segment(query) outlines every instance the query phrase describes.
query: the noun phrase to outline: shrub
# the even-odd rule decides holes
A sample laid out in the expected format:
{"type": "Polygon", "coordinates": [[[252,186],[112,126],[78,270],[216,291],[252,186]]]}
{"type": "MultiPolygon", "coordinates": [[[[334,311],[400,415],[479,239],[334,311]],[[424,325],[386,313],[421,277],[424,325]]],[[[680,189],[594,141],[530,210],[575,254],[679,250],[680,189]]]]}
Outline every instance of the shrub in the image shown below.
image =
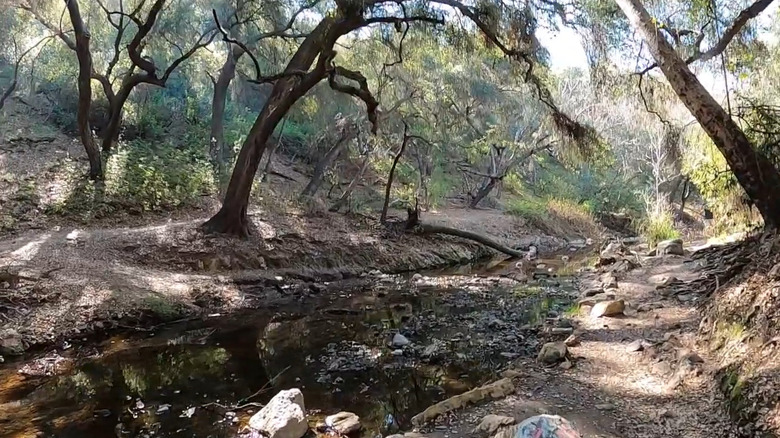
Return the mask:
{"type": "Polygon", "coordinates": [[[650,213],[645,217],[640,226],[640,232],[650,246],[653,247],[658,243],[665,240],[680,238],[680,232],[675,228],[672,214],[666,209],[660,209],[650,213]]]}
{"type": "Polygon", "coordinates": [[[45,206],[48,213],[61,215],[78,214],[85,220],[108,216],[119,210],[134,212],[157,211],[195,205],[202,196],[214,192],[215,188],[211,167],[204,154],[194,150],[181,150],[168,145],[156,149],[141,141],[122,144],[105,162],[105,182],[96,184],[86,180],[78,168],[68,165],[61,165],[54,169],[64,190],[62,194],[52,198],[45,206]]]}
{"type": "Polygon", "coordinates": [[[193,204],[202,196],[214,192],[213,174],[207,158],[204,153],[192,150],[182,150],[166,145],[160,148],[155,148],[141,141],[136,141],[122,147],[109,157],[106,164],[106,173],[105,190],[108,198],[120,203],[126,202],[138,206],[144,211],[168,209],[193,204]]]}

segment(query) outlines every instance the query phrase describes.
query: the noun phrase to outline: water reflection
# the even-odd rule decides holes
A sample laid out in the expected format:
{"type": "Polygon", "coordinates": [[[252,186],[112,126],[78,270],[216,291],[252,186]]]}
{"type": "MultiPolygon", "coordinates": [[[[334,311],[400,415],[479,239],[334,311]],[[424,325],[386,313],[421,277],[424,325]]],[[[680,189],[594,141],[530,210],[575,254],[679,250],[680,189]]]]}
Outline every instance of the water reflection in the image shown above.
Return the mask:
{"type": "Polygon", "coordinates": [[[410,418],[434,402],[465,391],[488,380],[510,357],[501,352],[517,343],[492,337],[484,355],[462,353],[483,344],[481,322],[500,309],[502,318],[512,327],[544,320],[550,311],[566,305],[560,299],[540,296],[541,289],[505,289],[421,287],[412,292],[408,284],[352,295],[345,292],[340,299],[308,304],[299,315],[279,316],[262,309],[245,315],[170,328],[151,339],[119,340],[101,346],[103,356],[83,363],[64,376],[22,379],[11,366],[0,370],[0,437],[134,437],[153,436],[234,437],[239,426],[258,408],[244,408],[231,415],[235,404],[265,388],[253,401],[265,403],[280,389],[301,387],[309,412],[328,414],[347,409],[360,415],[368,436],[408,427],[410,418]],[[400,328],[413,336],[416,349],[395,350],[389,346],[393,333],[400,328]],[[438,359],[427,358],[422,349],[437,345],[438,359]]]}

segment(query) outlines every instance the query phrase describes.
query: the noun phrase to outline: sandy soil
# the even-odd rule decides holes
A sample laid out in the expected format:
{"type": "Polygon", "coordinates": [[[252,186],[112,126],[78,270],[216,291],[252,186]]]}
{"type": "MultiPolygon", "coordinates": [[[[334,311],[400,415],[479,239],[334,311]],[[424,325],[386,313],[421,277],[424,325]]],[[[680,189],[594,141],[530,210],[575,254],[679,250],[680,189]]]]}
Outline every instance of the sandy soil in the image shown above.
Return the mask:
{"type": "MultiPolygon", "coordinates": [[[[624,316],[592,318],[587,314],[589,307],[583,306],[575,320],[576,334],[582,342],[569,349],[574,367],[570,369],[544,367],[532,360],[522,360],[514,366],[516,392],[507,398],[464,410],[437,421],[436,430],[452,436],[476,436],[471,432],[486,414],[510,415],[520,421],[538,413],[558,414],[570,419],[587,438],[680,437],[703,438],[738,436],[725,408],[724,400],[714,381],[719,364],[706,348],[696,344],[700,316],[697,299],[682,301],[664,294],[657,286],[671,276],[686,282],[698,277],[694,264],[688,257],[664,256],[644,259],[641,267],[619,277],[619,289],[609,291],[628,304],[624,316]],[[633,351],[628,345],[637,340],[649,341],[641,351],[633,351]]],[[[581,284],[587,284],[596,274],[585,274],[581,284]]],[[[563,337],[551,340],[564,341],[563,337]]]]}

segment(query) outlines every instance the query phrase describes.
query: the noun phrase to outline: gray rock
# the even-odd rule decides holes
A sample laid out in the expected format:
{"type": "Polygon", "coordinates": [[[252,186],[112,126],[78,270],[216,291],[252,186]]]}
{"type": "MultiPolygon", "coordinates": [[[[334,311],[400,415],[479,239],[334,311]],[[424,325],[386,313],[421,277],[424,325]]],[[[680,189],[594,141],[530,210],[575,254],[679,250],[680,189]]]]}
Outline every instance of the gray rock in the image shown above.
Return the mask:
{"type": "Polygon", "coordinates": [[[609,272],[602,275],[600,279],[602,288],[605,289],[614,289],[618,288],[618,282],[616,277],[610,272],[609,272]]]}
{"type": "Polygon", "coordinates": [[[25,349],[24,343],[21,335],[16,330],[8,328],[0,331],[0,354],[12,356],[15,355],[20,355],[24,353],[25,349]]]}
{"type": "Polygon", "coordinates": [[[549,342],[544,344],[537,357],[537,361],[547,364],[554,364],[563,361],[568,353],[567,346],[562,342],[549,342]]]}
{"type": "Polygon", "coordinates": [[[564,335],[562,334],[568,335],[572,334],[574,330],[574,328],[570,327],[553,327],[555,328],[551,328],[550,332],[551,334],[555,334],[564,335]]]}
{"type": "Polygon", "coordinates": [[[270,400],[268,404],[250,418],[249,427],[254,431],[259,432],[262,436],[270,438],[300,438],[308,432],[308,426],[305,411],[303,395],[299,389],[295,388],[280,392],[270,400]]]}
{"type": "Polygon", "coordinates": [[[392,351],[392,355],[398,357],[403,355],[403,350],[399,349],[397,349],[392,351]]]}
{"type": "Polygon", "coordinates": [[[627,353],[628,352],[635,352],[642,351],[645,347],[644,343],[645,341],[641,339],[637,339],[629,344],[626,348],[627,353]]]}
{"type": "Polygon", "coordinates": [[[684,255],[683,242],[681,239],[673,239],[669,240],[666,240],[658,243],[656,247],[657,255],[684,255]]]}
{"type": "Polygon", "coordinates": [[[612,300],[608,301],[603,301],[595,304],[591,310],[590,316],[595,318],[607,316],[606,317],[622,315],[625,309],[625,302],[622,300],[612,300]]]}
{"type": "Polygon", "coordinates": [[[326,417],[325,421],[326,425],[341,435],[347,435],[356,432],[362,428],[359,418],[356,414],[349,412],[338,412],[340,413],[326,417]]]}
{"type": "Polygon", "coordinates": [[[512,417],[496,415],[491,414],[484,417],[478,426],[474,429],[473,433],[479,435],[493,436],[501,429],[507,426],[510,426],[516,423],[515,419],[512,417]]]}
{"type": "Polygon", "coordinates": [[[594,296],[600,294],[604,292],[604,288],[602,286],[598,285],[593,285],[583,290],[581,294],[582,297],[589,297],[594,296]]]}
{"type": "Polygon", "coordinates": [[[679,301],[684,303],[694,301],[697,297],[693,294],[681,294],[676,296],[679,301]]]}
{"type": "Polygon", "coordinates": [[[396,333],[393,338],[392,343],[393,347],[402,347],[410,344],[411,343],[406,337],[399,333],[396,333]]]}

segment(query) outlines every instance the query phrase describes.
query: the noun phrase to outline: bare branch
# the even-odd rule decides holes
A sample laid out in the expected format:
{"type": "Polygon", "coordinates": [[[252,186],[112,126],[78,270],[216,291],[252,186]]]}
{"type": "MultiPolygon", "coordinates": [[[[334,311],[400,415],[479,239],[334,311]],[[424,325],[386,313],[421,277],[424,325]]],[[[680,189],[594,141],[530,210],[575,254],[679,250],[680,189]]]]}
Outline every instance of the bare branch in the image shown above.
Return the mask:
{"type": "Polygon", "coordinates": [[[349,94],[360,99],[365,103],[369,121],[372,123],[372,133],[376,135],[378,128],[378,120],[377,109],[379,104],[368,88],[367,79],[359,72],[350,70],[339,66],[334,66],[330,72],[328,79],[330,87],[335,90],[347,94],[349,94]],[[339,75],[358,83],[360,88],[349,85],[340,83],[335,79],[339,75]]]}
{"type": "Polygon", "coordinates": [[[152,29],[165,3],[165,0],[155,0],[147,15],[146,19],[138,25],[138,30],[128,46],[128,54],[133,64],[146,72],[151,78],[156,78],[156,67],[152,61],[144,58],[141,53],[144,40],[152,29]]]}
{"type": "Polygon", "coordinates": [[[63,32],[61,27],[56,26],[44,17],[28,3],[21,3],[18,8],[28,12],[40,23],[65,43],[68,48],[75,51],[76,49],[76,42],[64,32],[63,32]]]}
{"type": "MultiPolygon", "coordinates": [[[[705,62],[716,57],[722,53],[736,36],[740,33],[750,20],[756,17],[764,11],[775,0],[758,0],[745,9],[742,10],[716,43],[716,44],[709,49],[703,52],[699,49],[704,37],[704,28],[710,23],[705,23],[697,38],[695,45],[695,52],[684,61],[689,65],[695,62],[700,61],[705,62]]],[[[638,74],[644,74],[658,67],[658,63],[653,63],[638,74]]]]}
{"type": "Polygon", "coordinates": [[[261,76],[261,72],[260,65],[257,59],[250,49],[243,43],[229,36],[228,32],[224,29],[219,20],[216,10],[212,8],[212,14],[218,31],[222,36],[223,40],[229,43],[234,44],[242,49],[244,53],[250,56],[255,68],[255,79],[260,80],[261,76]]]}

